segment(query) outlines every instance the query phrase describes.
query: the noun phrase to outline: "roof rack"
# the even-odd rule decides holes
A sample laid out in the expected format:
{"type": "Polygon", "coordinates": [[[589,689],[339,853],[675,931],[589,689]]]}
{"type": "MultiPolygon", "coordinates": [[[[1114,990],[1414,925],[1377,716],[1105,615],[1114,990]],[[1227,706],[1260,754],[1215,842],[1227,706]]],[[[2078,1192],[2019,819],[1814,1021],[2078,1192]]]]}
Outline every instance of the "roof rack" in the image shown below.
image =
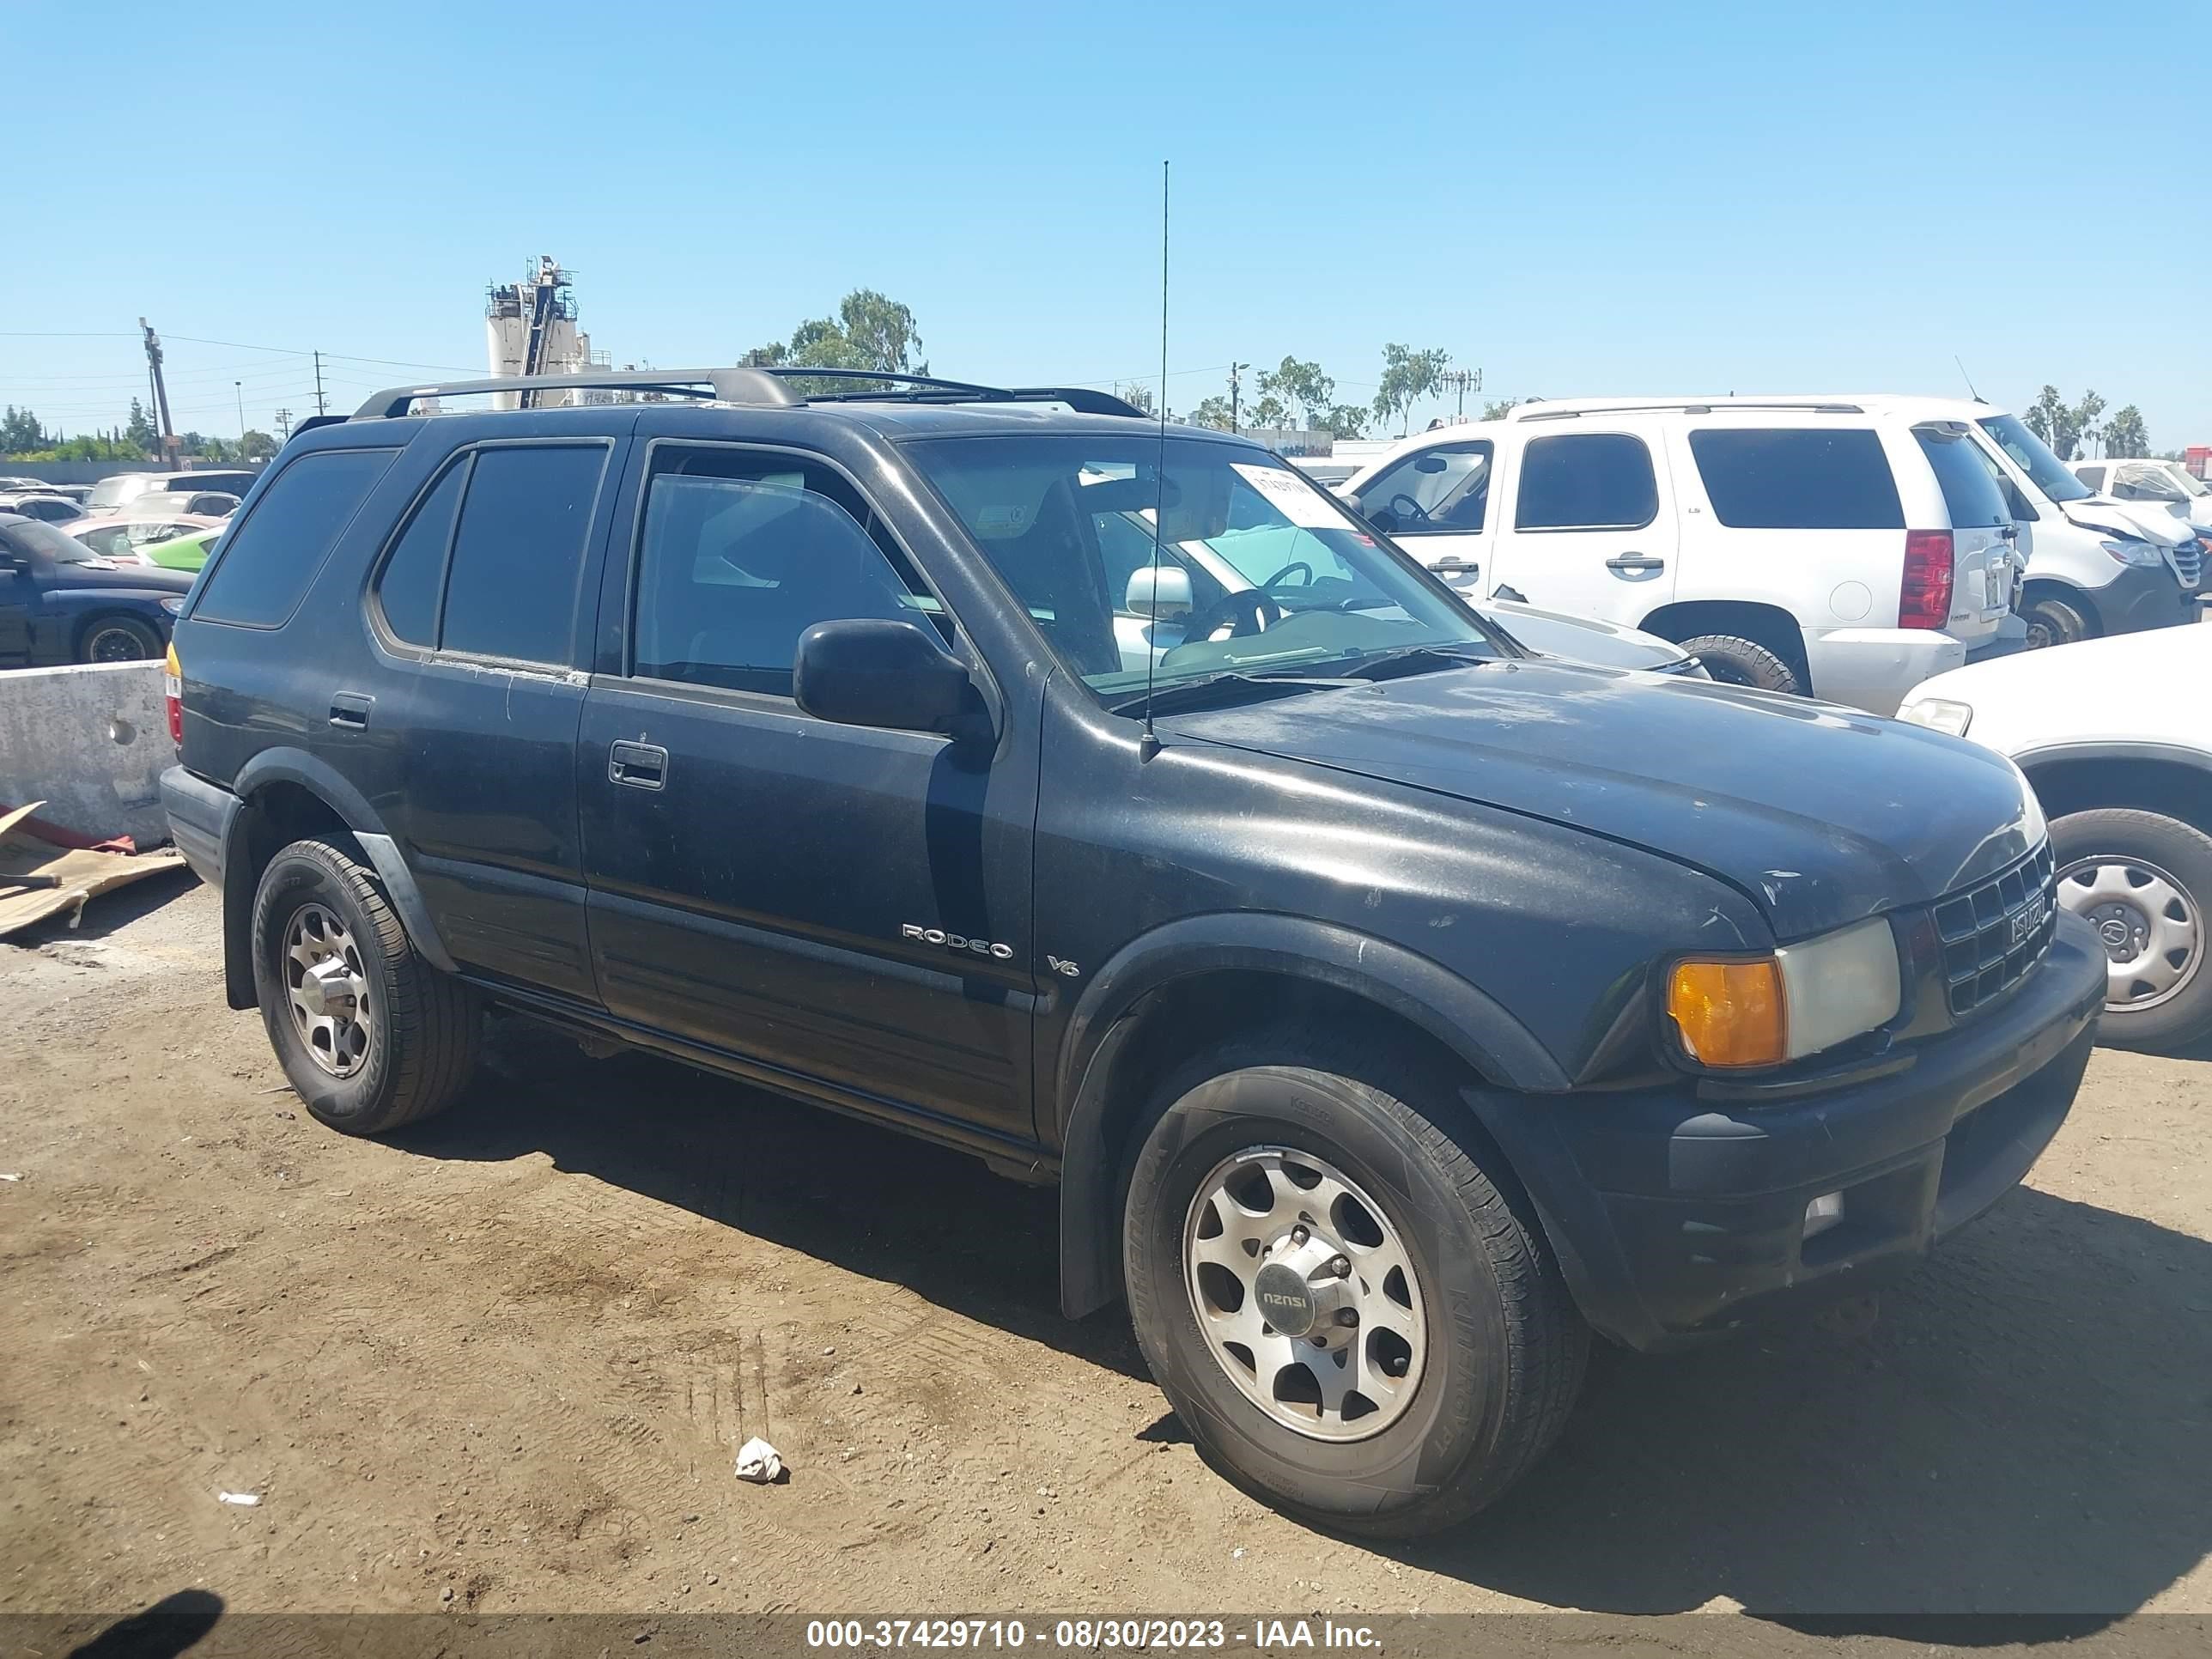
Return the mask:
{"type": "Polygon", "coordinates": [[[1002,388],[904,373],[808,366],[779,365],[689,370],[618,371],[492,378],[390,388],[374,394],[361,405],[354,419],[399,418],[418,400],[441,397],[573,390],[621,390],[650,392],[735,404],[786,407],[813,403],[848,401],[966,402],[1061,402],[1079,412],[1145,418],[1143,411],[1117,396],[1088,388],[1046,386],[1002,388]],[[854,381],[860,389],[802,395],[788,383],[793,380],[854,381]]]}
{"type": "Polygon", "coordinates": [[[1711,414],[1718,407],[1728,411],[1792,411],[1831,414],[1861,414],[1865,412],[1859,404],[1814,398],[1796,399],[1691,399],[1676,400],[1657,399],[1609,404],[1591,404],[1569,408],[1553,408],[1541,404],[1522,405],[1509,412],[1508,418],[1523,422],[1571,420],[1586,416],[1661,412],[1711,414]]]}

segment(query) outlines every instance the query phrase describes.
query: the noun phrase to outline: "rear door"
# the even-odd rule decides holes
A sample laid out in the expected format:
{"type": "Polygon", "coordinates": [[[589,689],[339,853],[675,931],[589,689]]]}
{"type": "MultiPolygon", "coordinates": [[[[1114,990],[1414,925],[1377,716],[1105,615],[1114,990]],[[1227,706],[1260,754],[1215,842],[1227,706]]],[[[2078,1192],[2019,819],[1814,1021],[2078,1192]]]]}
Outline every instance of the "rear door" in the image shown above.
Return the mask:
{"type": "Polygon", "coordinates": [[[611,410],[596,423],[563,410],[559,437],[489,441],[465,447],[425,484],[381,555],[372,580],[369,616],[384,670],[331,691],[329,744],[349,775],[389,777],[392,793],[378,804],[403,848],[449,952],[471,972],[588,1002],[596,997],[588,951],[575,788],[575,744],[585,696],[590,628],[583,596],[594,594],[627,432],[636,416],[611,410]]]}
{"type": "Polygon", "coordinates": [[[1675,596],[1680,537],[1674,491],[1656,419],[1594,416],[1568,421],[1514,422],[1502,452],[1488,509],[1497,520],[1492,567],[1484,573],[1490,592],[1542,608],[1636,627],[1675,596]]]}
{"type": "Polygon", "coordinates": [[[944,736],[829,723],[800,711],[791,694],[798,637],[813,623],[856,617],[927,621],[964,651],[949,614],[851,479],[820,457],[793,451],[668,439],[649,445],[623,520],[635,541],[610,559],[600,601],[601,644],[576,757],[593,962],[605,1006],[621,1018],[716,1050],[781,1081],[815,1079],[843,1104],[860,1097],[896,1117],[920,1112],[1025,1139],[1030,1135],[1031,859],[1038,780],[1034,737],[1012,731],[992,754],[956,749],[944,736]]]}
{"type": "Polygon", "coordinates": [[[1484,571],[1490,539],[1489,503],[1496,447],[1492,439],[1459,439],[1428,445],[1397,459],[1366,484],[1352,503],[1358,513],[1472,602],[1487,596],[1484,571]]]}

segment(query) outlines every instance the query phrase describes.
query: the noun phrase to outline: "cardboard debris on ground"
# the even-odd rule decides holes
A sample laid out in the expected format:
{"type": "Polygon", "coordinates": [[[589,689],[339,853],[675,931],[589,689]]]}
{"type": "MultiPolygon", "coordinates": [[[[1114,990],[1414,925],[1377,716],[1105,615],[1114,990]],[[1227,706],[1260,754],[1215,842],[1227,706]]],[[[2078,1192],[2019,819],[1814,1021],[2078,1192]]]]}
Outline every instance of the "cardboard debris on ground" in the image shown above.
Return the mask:
{"type": "Polygon", "coordinates": [[[51,827],[38,823],[31,816],[42,801],[0,812],[0,939],[53,916],[65,915],[71,927],[78,925],[85,902],[102,892],[184,866],[183,855],[172,848],[142,853],[100,850],[65,844],[70,838],[50,839],[51,827]]]}

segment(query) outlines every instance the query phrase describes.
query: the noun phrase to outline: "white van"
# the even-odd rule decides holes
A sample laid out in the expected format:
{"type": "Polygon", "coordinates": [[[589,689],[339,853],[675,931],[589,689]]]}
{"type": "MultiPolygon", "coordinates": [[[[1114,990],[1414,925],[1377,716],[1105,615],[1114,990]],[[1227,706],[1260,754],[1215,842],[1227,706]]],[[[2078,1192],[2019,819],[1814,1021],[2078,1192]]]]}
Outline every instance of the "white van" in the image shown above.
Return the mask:
{"type": "Polygon", "coordinates": [[[1988,469],[1966,445],[1963,422],[1913,416],[1882,398],[1722,397],[1542,402],[1520,405],[1501,421],[1446,427],[1406,439],[1338,489],[1367,520],[1478,603],[1500,598],[1626,625],[1683,644],[1717,680],[1814,696],[1888,714],[1918,679],[1964,663],[1972,649],[1996,647],[2014,594],[2019,568],[2010,515],[1988,469]]]}
{"type": "Polygon", "coordinates": [[[2027,561],[2021,614],[2032,648],[2195,621],[2205,554],[2192,529],[2156,501],[2124,501],[2098,493],[2072,472],[2019,417],[1981,402],[1922,398],[1904,401],[1923,418],[1958,420],[1969,425],[1978,452],[1994,470],[2020,530],[2019,546],[2027,561]]]}
{"type": "Polygon", "coordinates": [[[2072,471],[2090,489],[2122,501],[2160,504],[2197,530],[2200,543],[2212,533],[2212,490],[2177,461],[2152,458],[2103,459],[2070,463],[2072,471]]]}

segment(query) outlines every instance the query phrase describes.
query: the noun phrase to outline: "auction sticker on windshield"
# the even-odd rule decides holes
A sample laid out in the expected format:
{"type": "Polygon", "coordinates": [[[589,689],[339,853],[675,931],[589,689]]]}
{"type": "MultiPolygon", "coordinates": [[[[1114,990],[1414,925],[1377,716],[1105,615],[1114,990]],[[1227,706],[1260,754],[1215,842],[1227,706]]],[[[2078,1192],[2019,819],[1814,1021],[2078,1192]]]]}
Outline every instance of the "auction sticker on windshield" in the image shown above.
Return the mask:
{"type": "Polygon", "coordinates": [[[1294,526],[1319,530],[1345,530],[1350,527],[1338,512],[1297,475],[1280,468],[1246,463],[1232,463],[1233,470],[1256,489],[1294,526]]]}

